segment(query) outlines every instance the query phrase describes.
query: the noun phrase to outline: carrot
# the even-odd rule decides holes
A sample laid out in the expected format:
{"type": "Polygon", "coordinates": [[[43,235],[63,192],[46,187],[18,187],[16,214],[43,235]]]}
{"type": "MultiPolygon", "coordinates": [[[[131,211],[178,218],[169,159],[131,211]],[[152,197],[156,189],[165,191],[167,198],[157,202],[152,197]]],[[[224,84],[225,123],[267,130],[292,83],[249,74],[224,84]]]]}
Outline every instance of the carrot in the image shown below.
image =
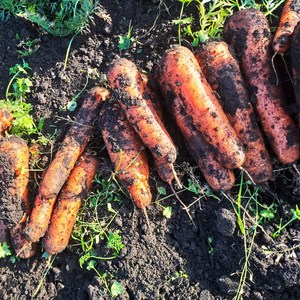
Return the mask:
{"type": "Polygon", "coordinates": [[[174,94],[188,114],[192,119],[196,129],[203,133],[206,141],[213,147],[216,158],[227,168],[237,168],[243,165],[245,159],[245,155],[243,147],[236,134],[229,122],[210,86],[204,76],[192,52],[188,49],[182,46],[178,46],[167,50],[161,61],[160,84],[162,91],[167,99],[170,93],[174,94]]]}
{"type": "Polygon", "coordinates": [[[276,77],[273,69],[271,60],[272,56],[271,37],[270,29],[267,19],[259,10],[253,9],[246,9],[241,11],[236,12],[226,21],[224,29],[224,37],[227,42],[232,45],[240,58],[241,66],[251,90],[251,98],[265,133],[271,146],[280,162],[284,164],[292,163],[299,159],[300,153],[299,138],[295,124],[291,117],[286,110],[283,103],[284,99],[281,88],[276,85],[276,77]]]}
{"type": "Polygon", "coordinates": [[[92,138],[95,130],[93,123],[98,115],[100,103],[108,96],[109,92],[105,88],[96,87],[91,90],[85,98],[83,103],[77,114],[76,119],[68,131],[53,160],[46,171],[44,172],[42,181],[41,181],[37,195],[34,202],[34,206],[29,221],[25,230],[29,240],[34,241],[38,241],[46,232],[53,208],[58,195],[63,185],[67,179],[76,162],[92,138]]]}
{"type": "Polygon", "coordinates": [[[150,205],[152,196],[148,182],[149,176],[149,169],[146,151],[142,142],[127,120],[117,102],[106,101],[100,111],[100,126],[103,137],[104,140],[117,177],[120,181],[128,190],[133,201],[138,208],[144,208],[150,205]]]}
{"type": "Polygon", "coordinates": [[[228,190],[232,188],[235,181],[235,177],[233,171],[225,168],[217,161],[209,145],[205,140],[203,135],[201,132],[197,131],[190,116],[186,112],[180,104],[177,98],[173,98],[172,110],[176,123],[182,134],[185,140],[185,144],[187,148],[191,155],[197,163],[207,182],[212,189],[216,191],[224,190],[228,190]]]}
{"type": "Polygon", "coordinates": [[[297,24],[300,20],[300,4],[298,0],[287,0],[284,4],[279,23],[275,34],[273,40],[272,44],[274,52],[283,55],[291,46],[292,40],[292,36],[295,28],[297,24]]]}
{"type": "Polygon", "coordinates": [[[13,117],[12,113],[5,109],[0,109],[0,137],[5,135],[3,134],[10,129],[12,125],[14,117],[13,117]]]}
{"type": "Polygon", "coordinates": [[[27,258],[33,256],[35,253],[35,245],[32,243],[27,241],[23,231],[26,222],[30,212],[30,204],[28,196],[29,166],[29,153],[27,144],[23,139],[17,136],[10,136],[2,140],[0,144],[0,197],[2,204],[0,218],[8,228],[10,232],[12,245],[17,255],[23,258],[27,258]]]}
{"type": "Polygon", "coordinates": [[[200,67],[213,89],[220,97],[220,101],[226,115],[238,136],[243,143],[246,150],[246,159],[243,167],[251,177],[254,182],[259,183],[269,180],[272,176],[272,166],[269,154],[267,150],[262,136],[257,125],[254,113],[244,79],[242,77],[241,71],[238,62],[231,52],[227,44],[223,41],[209,41],[202,45],[195,55],[200,67]]]}
{"type": "Polygon", "coordinates": [[[113,96],[120,104],[128,120],[141,139],[144,144],[148,147],[156,161],[156,165],[165,165],[164,169],[159,169],[158,171],[161,178],[163,180],[167,177],[164,173],[160,173],[160,171],[166,172],[169,174],[173,173],[173,178],[177,179],[173,164],[177,156],[176,149],[171,138],[167,132],[155,111],[149,104],[148,100],[150,96],[147,92],[140,74],[135,64],[127,59],[117,59],[111,66],[107,75],[111,87],[114,91],[113,96]]]}
{"type": "Polygon", "coordinates": [[[78,212],[82,204],[82,200],[86,197],[88,192],[91,187],[94,178],[99,166],[99,159],[96,158],[85,152],[79,159],[72,171],[60,193],[59,197],[56,202],[47,231],[43,239],[43,245],[46,252],[51,255],[61,252],[67,247],[76,218],[78,212]]]}
{"type": "Polygon", "coordinates": [[[292,43],[291,52],[292,73],[294,90],[295,97],[297,105],[298,117],[299,123],[300,125],[300,24],[299,22],[295,29],[292,43]]]}

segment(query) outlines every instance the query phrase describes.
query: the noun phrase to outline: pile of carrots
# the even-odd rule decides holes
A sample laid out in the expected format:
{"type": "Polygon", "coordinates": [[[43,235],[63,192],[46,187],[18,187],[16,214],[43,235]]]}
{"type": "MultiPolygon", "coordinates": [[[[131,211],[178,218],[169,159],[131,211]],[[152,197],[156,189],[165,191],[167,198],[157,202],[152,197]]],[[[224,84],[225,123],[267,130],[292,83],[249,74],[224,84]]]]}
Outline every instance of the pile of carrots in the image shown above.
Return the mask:
{"type": "MultiPolygon", "coordinates": [[[[214,191],[230,190],[235,182],[234,169],[242,169],[255,184],[260,184],[271,179],[273,173],[271,158],[273,154],[281,164],[295,164],[300,157],[299,132],[295,121],[286,109],[283,89],[278,86],[276,73],[272,61],[273,54],[283,54],[291,45],[294,58],[299,57],[300,29],[298,24],[292,39],[292,29],[282,35],[278,26],[278,34],[272,39],[268,22],[262,13],[253,8],[234,13],[225,24],[223,40],[214,40],[203,43],[195,53],[182,46],[175,46],[165,52],[153,74],[145,77],[134,63],[125,58],[117,59],[110,65],[107,75],[110,89],[95,87],[85,96],[84,101],[53,160],[43,175],[31,210],[28,198],[28,149],[26,143],[17,137],[5,137],[4,132],[9,130],[13,119],[9,112],[0,111],[2,121],[0,125],[0,185],[24,207],[19,219],[9,222],[0,214],[0,225],[5,223],[11,234],[11,242],[20,257],[30,257],[35,253],[36,243],[42,238],[45,251],[51,254],[61,252],[68,244],[77,213],[99,167],[99,159],[88,150],[88,145],[95,136],[96,132],[100,130],[117,177],[126,188],[135,205],[143,210],[150,205],[152,197],[149,182],[149,158],[150,154],[159,177],[173,189],[173,183],[181,184],[174,167],[178,153],[175,145],[163,122],[162,105],[166,107],[165,113],[170,114],[181,133],[188,151],[197,164],[207,182],[214,191]],[[10,175],[4,168],[10,165],[10,175]]],[[[300,63],[292,65],[298,116],[300,104],[300,63]]]]}

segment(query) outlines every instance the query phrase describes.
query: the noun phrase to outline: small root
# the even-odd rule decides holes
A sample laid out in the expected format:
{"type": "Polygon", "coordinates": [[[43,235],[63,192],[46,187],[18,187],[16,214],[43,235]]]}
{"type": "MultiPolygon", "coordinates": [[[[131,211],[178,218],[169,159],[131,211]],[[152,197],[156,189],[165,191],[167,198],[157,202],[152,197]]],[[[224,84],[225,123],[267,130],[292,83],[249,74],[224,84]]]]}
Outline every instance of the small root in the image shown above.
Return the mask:
{"type": "Polygon", "coordinates": [[[169,184],[170,187],[174,195],[181,205],[182,205],[183,209],[184,210],[185,210],[189,218],[194,226],[196,226],[193,220],[191,215],[190,215],[188,207],[185,205],[179,197],[178,195],[174,189],[172,185],[173,184],[169,184]]]}
{"type": "Polygon", "coordinates": [[[257,185],[256,184],[251,176],[247,170],[242,167],[239,167],[240,170],[245,173],[253,185],[257,185]]]}
{"type": "Polygon", "coordinates": [[[150,220],[147,213],[146,207],[143,207],[142,209],[145,216],[146,222],[149,229],[149,232],[150,236],[153,236],[152,226],[151,225],[150,220]]]}

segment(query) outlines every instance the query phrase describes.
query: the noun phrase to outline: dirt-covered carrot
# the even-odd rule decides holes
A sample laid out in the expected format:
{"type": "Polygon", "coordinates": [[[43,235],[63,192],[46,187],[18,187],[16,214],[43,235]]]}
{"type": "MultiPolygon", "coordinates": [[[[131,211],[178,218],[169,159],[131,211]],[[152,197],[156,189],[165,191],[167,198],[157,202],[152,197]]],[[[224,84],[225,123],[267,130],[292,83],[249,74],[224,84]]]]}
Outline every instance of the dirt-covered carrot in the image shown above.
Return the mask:
{"type": "Polygon", "coordinates": [[[94,134],[96,126],[93,126],[98,117],[100,104],[109,94],[108,90],[99,87],[95,87],[86,95],[82,105],[78,111],[76,119],[68,131],[53,160],[46,171],[45,171],[39,187],[38,193],[35,199],[33,209],[30,216],[30,219],[25,230],[28,237],[31,241],[38,241],[46,232],[53,208],[58,195],[63,185],[67,179],[77,160],[83,152],[88,144],[91,140],[94,134]]]}
{"type": "Polygon", "coordinates": [[[235,130],[238,136],[243,143],[246,150],[246,159],[243,167],[256,183],[260,183],[270,179],[272,176],[272,166],[269,154],[267,150],[262,136],[259,130],[251,103],[250,104],[249,94],[239,66],[238,62],[231,52],[229,46],[223,41],[209,41],[201,45],[195,56],[201,68],[209,83],[219,96],[221,104],[231,124],[235,130]]]}
{"type": "Polygon", "coordinates": [[[243,147],[234,130],[230,124],[213,91],[201,70],[196,59],[191,51],[185,47],[181,46],[177,46],[166,51],[161,61],[160,81],[160,85],[165,97],[168,98],[169,93],[174,94],[188,114],[192,119],[195,126],[204,136],[206,140],[214,149],[216,158],[227,168],[238,168],[243,165],[245,159],[245,155],[243,147]]]}
{"type": "MultiPolygon", "coordinates": [[[[147,100],[150,96],[145,88],[142,78],[135,64],[127,59],[122,58],[114,61],[109,70],[107,75],[110,85],[114,92],[113,95],[115,100],[119,102],[128,120],[143,142],[149,149],[158,165],[164,165],[167,169],[168,165],[171,169],[168,173],[172,173],[174,174],[173,178],[176,178],[174,167],[173,165],[177,156],[176,149],[170,137],[156,113],[149,105],[147,100]]],[[[161,179],[164,180],[165,176],[159,173],[161,175],[161,179]]]]}
{"type": "Polygon", "coordinates": [[[278,27],[274,36],[272,44],[274,52],[283,55],[290,47],[292,42],[292,38],[294,30],[297,24],[300,20],[300,4],[299,0],[286,0],[282,11],[278,27]]]}
{"type": "Polygon", "coordinates": [[[292,72],[294,91],[295,97],[297,105],[298,113],[298,120],[300,125],[300,24],[299,22],[295,29],[292,43],[291,52],[292,72]]]}
{"type": "Polygon", "coordinates": [[[233,46],[240,59],[242,70],[249,85],[251,92],[251,101],[255,102],[254,106],[261,122],[264,131],[272,148],[280,162],[286,164],[295,162],[299,158],[300,154],[299,139],[297,130],[294,122],[284,107],[284,97],[281,88],[276,85],[276,78],[271,61],[272,57],[271,36],[269,25],[267,19],[259,10],[253,9],[246,9],[234,13],[226,22],[224,29],[224,37],[227,42],[233,46]]]}
{"type": "Polygon", "coordinates": [[[23,258],[31,257],[35,252],[35,245],[27,241],[23,232],[24,227],[30,212],[30,205],[28,197],[29,164],[29,153],[27,143],[21,138],[17,136],[10,136],[2,140],[0,144],[0,195],[1,207],[0,218],[8,228],[10,232],[12,245],[17,255],[23,258]]]}
{"type": "Polygon", "coordinates": [[[224,190],[228,190],[232,188],[235,181],[235,177],[233,171],[225,168],[220,163],[215,157],[211,148],[204,138],[202,133],[197,130],[196,129],[190,116],[186,112],[180,104],[177,98],[174,98],[172,105],[172,112],[174,116],[176,123],[182,134],[185,140],[185,144],[188,150],[194,159],[197,163],[201,171],[207,182],[212,189],[216,191],[224,190]]]}
{"type": "Polygon", "coordinates": [[[10,129],[12,125],[14,117],[13,117],[12,113],[5,109],[0,109],[0,139],[4,134],[4,133],[10,129]]]}
{"type": "Polygon", "coordinates": [[[161,103],[160,98],[161,98],[158,91],[159,88],[152,74],[149,74],[141,73],[141,77],[142,77],[146,92],[149,96],[149,99],[145,99],[149,101],[150,102],[150,106],[154,108],[156,113],[161,121],[163,118],[161,103]]]}
{"type": "Polygon", "coordinates": [[[149,169],[147,155],[145,148],[141,140],[127,120],[118,103],[111,101],[106,101],[101,109],[100,116],[100,126],[103,137],[104,140],[117,177],[128,190],[133,201],[138,208],[144,208],[150,205],[152,198],[148,182],[149,176],[149,169]]]}
{"type": "Polygon", "coordinates": [[[72,171],[61,191],[55,205],[47,231],[43,239],[43,245],[46,252],[52,255],[61,252],[67,247],[76,219],[77,214],[82,204],[82,200],[86,197],[88,192],[91,187],[94,178],[99,167],[99,159],[85,152],[79,159],[72,171]]]}

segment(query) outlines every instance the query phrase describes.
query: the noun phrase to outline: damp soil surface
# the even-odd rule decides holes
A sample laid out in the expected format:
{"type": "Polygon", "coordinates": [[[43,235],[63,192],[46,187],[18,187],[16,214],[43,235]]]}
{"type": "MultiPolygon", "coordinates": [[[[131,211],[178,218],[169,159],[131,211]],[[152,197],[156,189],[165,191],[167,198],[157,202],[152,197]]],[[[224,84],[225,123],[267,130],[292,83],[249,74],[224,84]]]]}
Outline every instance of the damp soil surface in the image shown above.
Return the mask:
{"type": "MultiPolygon", "coordinates": [[[[298,173],[292,167],[279,165],[273,155],[274,177],[265,185],[259,187],[259,200],[269,206],[273,202],[277,203],[276,221],[262,220],[264,230],[258,228],[254,241],[251,245],[252,233],[248,232],[247,247],[251,247],[251,257],[245,257],[245,243],[229,198],[236,198],[238,186],[225,196],[221,194],[210,197],[203,179],[193,160],[188,155],[181,137],[171,121],[166,124],[178,148],[179,154],[176,168],[185,185],[197,182],[200,189],[197,193],[184,192],[179,195],[186,205],[191,205],[189,209],[193,224],[174,196],[160,202],[165,206],[172,206],[173,210],[170,218],[164,217],[162,207],[155,200],[147,212],[150,223],[150,230],[143,213],[134,207],[130,199],[124,198],[118,214],[110,226],[111,230],[120,230],[124,246],[118,258],[98,261],[96,269],[102,274],[106,273],[109,285],[116,279],[125,289],[120,299],[233,299],[237,291],[243,268],[246,264],[248,270],[243,292],[244,299],[300,299],[300,221],[296,220],[286,227],[277,239],[271,239],[269,234],[275,231],[280,219],[285,223],[291,216],[291,208],[295,208],[300,194],[298,173]]],[[[33,104],[33,114],[36,121],[45,116],[44,134],[55,134],[56,139],[52,149],[44,149],[40,164],[46,166],[51,159],[51,150],[56,150],[70,125],[69,121],[78,110],[71,112],[65,109],[66,105],[85,85],[88,69],[95,69],[102,75],[106,73],[108,66],[115,58],[126,57],[134,61],[141,71],[150,72],[159,61],[165,50],[177,42],[177,28],[171,22],[179,16],[180,8],[179,1],[124,0],[120,1],[102,0],[99,12],[93,16],[95,21],[90,27],[90,32],[74,38],[65,70],[63,70],[66,52],[72,36],[58,38],[39,30],[34,24],[20,18],[13,18],[5,22],[0,22],[0,66],[1,72],[0,99],[4,98],[9,79],[8,70],[17,63],[23,63],[17,51],[19,39],[39,39],[39,50],[25,58],[32,70],[34,89],[27,101],[33,104]],[[130,22],[133,27],[132,36],[134,40],[129,49],[121,51],[118,47],[119,35],[126,35],[130,22]]],[[[37,254],[32,258],[12,262],[8,259],[0,259],[0,299],[111,299],[101,280],[95,272],[79,265],[81,249],[72,239],[69,247],[56,257],[49,268],[43,254],[42,243],[38,244],[37,254]]],[[[159,179],[151,164],[151,184],[154,194],[157,186],[164,186],[169,196],[172,192],[159,179]]],[[[40,175],[32,172],[30,194],[34,197],[40,175]]],[[[96,249],[98,255],[105,255],[105,246],[100,241],[96,249]]],[[[89,78],[87,90],[100,82],[99,78],[89,78]]],[[[110,167],[107,154],[103,150],[102,159],[110,167]]],[[[100,136],[96,144],[104,146],[100,136]]],[[[79,107],[85,93],[77,100],[79,107]]]]}

